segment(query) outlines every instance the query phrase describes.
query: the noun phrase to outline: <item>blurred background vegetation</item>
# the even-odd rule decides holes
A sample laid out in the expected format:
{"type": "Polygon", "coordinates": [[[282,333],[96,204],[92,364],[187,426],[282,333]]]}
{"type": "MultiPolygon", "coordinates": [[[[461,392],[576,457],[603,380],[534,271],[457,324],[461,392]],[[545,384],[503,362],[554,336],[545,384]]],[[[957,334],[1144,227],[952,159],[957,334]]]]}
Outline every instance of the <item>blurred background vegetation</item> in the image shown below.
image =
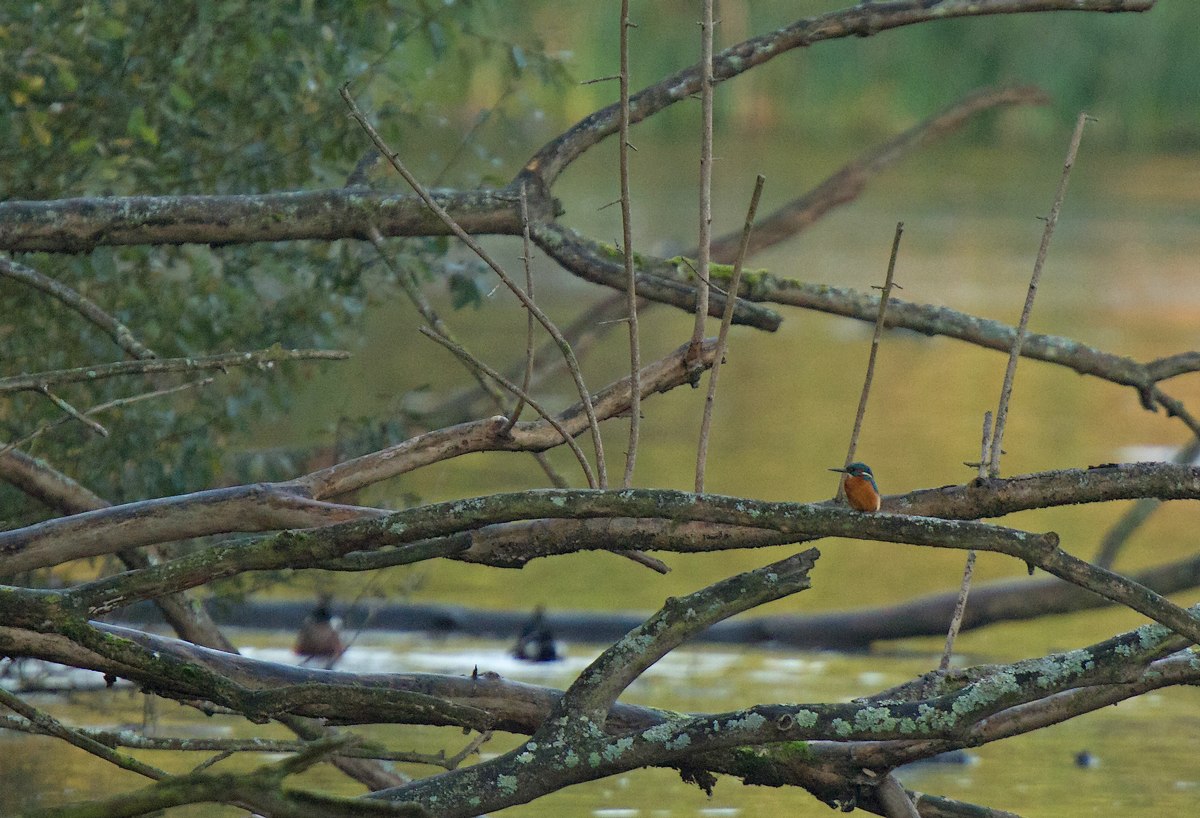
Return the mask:
{"type": "MultiPolygon", "coordinates": [[[[231,193],[341,186],[363,152],[364,140],[346,116],[336,90],[346,81],[418,175],[430,183],[466,187],[506,182],[535,149],[578,118],[614,100],[614,83],[579,84],[612,73],[616,58],[616,4],[471,0],[241,1],[178,5],[140,0],[46,0],[0,6],[0,195],[8,199],[172,193],[231,193]]],[[[1170,152],[1200,148],[1200,74],[1195,47],[1200,5],[1189,0],[1162,0],[1153,12],[1139,15],[1043,14],[956,21],[829,43],[788,54],[718,90],[718,132],[727,137],[783,128],[798,146],[866,143],[908,126],[976,86],[998,82],[1036,82],[1054,95],[1053,108],[1017,118],[989,117],[972,126],[973,143],[1059,149],[1058,124],[1084,108],[1113,125],[1095,138],[1107,149],[1170,152]]],[[[270,346],[350,346],[360,344],[363,309],[394,291],[386,270],[355,242],[222,247],[102,248],[83,257],[28,255],[22,261],[71,285],[112,311],[162,356],[191,355],[270,346]]],[[[310,369],[294,365],[285,376],[234,372],[223,385],[124,409],[110,438],[100,440],[74,424],[37,440],[29,449],[113,501],[184,492],[226,482],[288,476],[305,467],[285,456],[244,461],[234,473],[222,449],[239,429],[285,410],[291,386],[310,369]]],[[[116,359],[110,340],[41,296],[11,282],[0,282],[0,367],[6,375],[116,359]]],[[[695,2],[634,2],[634,89],[693,63],[698,49],[695,2]]],[[[723,46],[839,5],[829,0],[723,0],[718,37],[723,46]]],[[[446,241],[429,239],[396,245],[404,270],[462,285],[462,268],[445,262],[446,241]]],[[[58,412],[43,397],[21,396],[0,404],[0,437],[12,440],[58,412]]],[[[152,386],[112,381],[62,391],[79,408],[152,386]]],[[[18,526],[47,513],[0,485],[0,526],[18,526]]],[[[643,127],[651,135],[689,139],[695,118],[680,105],[643,127]]],[[[405,436],[404,424],[359,418],[343,422],[372,430],[380,442],[405,436]]]]}

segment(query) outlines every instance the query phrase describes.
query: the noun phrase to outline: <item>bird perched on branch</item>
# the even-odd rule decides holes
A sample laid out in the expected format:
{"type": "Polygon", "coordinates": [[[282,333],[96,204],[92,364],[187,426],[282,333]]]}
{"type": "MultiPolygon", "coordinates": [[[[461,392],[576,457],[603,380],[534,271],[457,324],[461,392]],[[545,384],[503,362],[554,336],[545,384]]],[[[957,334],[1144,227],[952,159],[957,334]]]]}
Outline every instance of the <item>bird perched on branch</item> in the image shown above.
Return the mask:
{"type": "Polygon", "coordinates": [[[833,468],[828,470],[845,474],[843,481],[843,487],[850,506],[856,510],[864,512],[874,512],[879,511],[881,504],[881,496],[872,471],[864,462],[854,462],[843,468],[833,468]]]}
{"type": "Polygon", "coordinates": [[[329,597],[322,597],[317,605],[305,619],[297,635],[294,652],[305,659],[300,664],[305,664],[314,659],[324,659],[326,669],[331,669],[345,650],[329,607],[329,597]]]}

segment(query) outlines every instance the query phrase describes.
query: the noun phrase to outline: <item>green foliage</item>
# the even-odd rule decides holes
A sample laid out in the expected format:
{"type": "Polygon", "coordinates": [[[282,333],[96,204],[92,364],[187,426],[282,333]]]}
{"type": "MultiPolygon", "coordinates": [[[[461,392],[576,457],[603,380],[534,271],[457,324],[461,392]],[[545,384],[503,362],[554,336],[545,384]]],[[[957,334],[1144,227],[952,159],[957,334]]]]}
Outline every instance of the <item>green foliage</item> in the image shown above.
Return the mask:
{"type": "MultiPolygon", "coordinates": [[[[471,139],[471,148],[441,152],[472,137],[471,122],[484,117],[488,134],[508,135],[508,110],[523,103],[511,89],[560,77],[561,71],[495,0],[360,0],[338,3],[226,0],[200,4],[51,0],[0,5],[0,189],[8,199],[43,199],[90,195],[237,193],[341,186],[369,143],[346,114],[337,89],[347,81],[387,138],[405,146],[415,171],[465,186],[476,185],[496,168],[487,138],[471,139]],[[499,83],[492,94],[478,86],[499,83]]],[[[270,346],[355,347],[365,300],[396,292],[373,248],[349,242],[227,247],[103,248],[83,257],[34,254],[20,260],[82,292],[130,327],[140,339],[162,356],[206,354],[270,346]]],[[[290,381],[313,365],[290,365],[271,373],[233,371],[207,388],[140,403],[98,418],[113,434],[103,439],[72,423],[38,439],[28,449],[107,498],[118,501],[210,487],[226,472],[219,452],[251,424],[285,423],[290,381]]],[[[44,295],[1,280],[0,342],[5,373],[44,371],[125,357],[106,335],[44,295]]],[[[179,383],[181,378],[123,379],[61,389],[61,395],[78,408],[179,383]]],[[[59,413],[44,397],[25,395],[0,403],[0,439],[14,439],[59,413]]],[[[398,268],[425,279],[442,276],[446,239],[393,243],[398,268]]],[[[34,512],[16,491],[0,488],[0,526],[14,525],[34,512]]],[[[259,471],[259,480],[295,473],[293,462],[278,462],[259,471]]]]}

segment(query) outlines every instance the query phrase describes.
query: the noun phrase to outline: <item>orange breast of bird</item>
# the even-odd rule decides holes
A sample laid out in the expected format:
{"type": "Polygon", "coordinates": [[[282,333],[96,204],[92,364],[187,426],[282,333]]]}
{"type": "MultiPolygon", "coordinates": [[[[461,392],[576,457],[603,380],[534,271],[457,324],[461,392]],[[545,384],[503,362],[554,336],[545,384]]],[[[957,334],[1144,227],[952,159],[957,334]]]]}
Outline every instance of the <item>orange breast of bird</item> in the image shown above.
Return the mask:
{"type": "Polygon", "coordinates": [[[844,481],[845,492],[851,507],[858,511],[871,512],[879,511],[881,503],[880,496],[869,480],[852,475],[847,475],[844,481]]]}

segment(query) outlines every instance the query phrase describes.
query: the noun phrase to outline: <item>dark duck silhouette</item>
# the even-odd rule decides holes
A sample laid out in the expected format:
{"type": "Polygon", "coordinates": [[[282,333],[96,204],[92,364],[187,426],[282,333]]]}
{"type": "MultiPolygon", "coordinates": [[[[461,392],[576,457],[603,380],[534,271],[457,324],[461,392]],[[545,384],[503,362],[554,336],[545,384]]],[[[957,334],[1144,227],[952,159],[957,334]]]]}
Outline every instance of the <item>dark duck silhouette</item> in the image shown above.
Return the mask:
{"type": "Polygon", "coordinates": [[[562,658],[552,632],[545,620],[544,608],[539,605],[534,611],[529,621],[525,623],[512,650],[513,657],[519,660],[533,662],[547,662],[556,661],[562,658]]]}
{"type": "Polygon", "coordinates": [[[314,659],[324,660],[326,669],[331,669],[341,656],[345,650],[329,607],[330,603],[328,598],[322,598],[306,618],[297,634],[294,651],[297,655],[304,657],[301,666],[314,659]]]}

